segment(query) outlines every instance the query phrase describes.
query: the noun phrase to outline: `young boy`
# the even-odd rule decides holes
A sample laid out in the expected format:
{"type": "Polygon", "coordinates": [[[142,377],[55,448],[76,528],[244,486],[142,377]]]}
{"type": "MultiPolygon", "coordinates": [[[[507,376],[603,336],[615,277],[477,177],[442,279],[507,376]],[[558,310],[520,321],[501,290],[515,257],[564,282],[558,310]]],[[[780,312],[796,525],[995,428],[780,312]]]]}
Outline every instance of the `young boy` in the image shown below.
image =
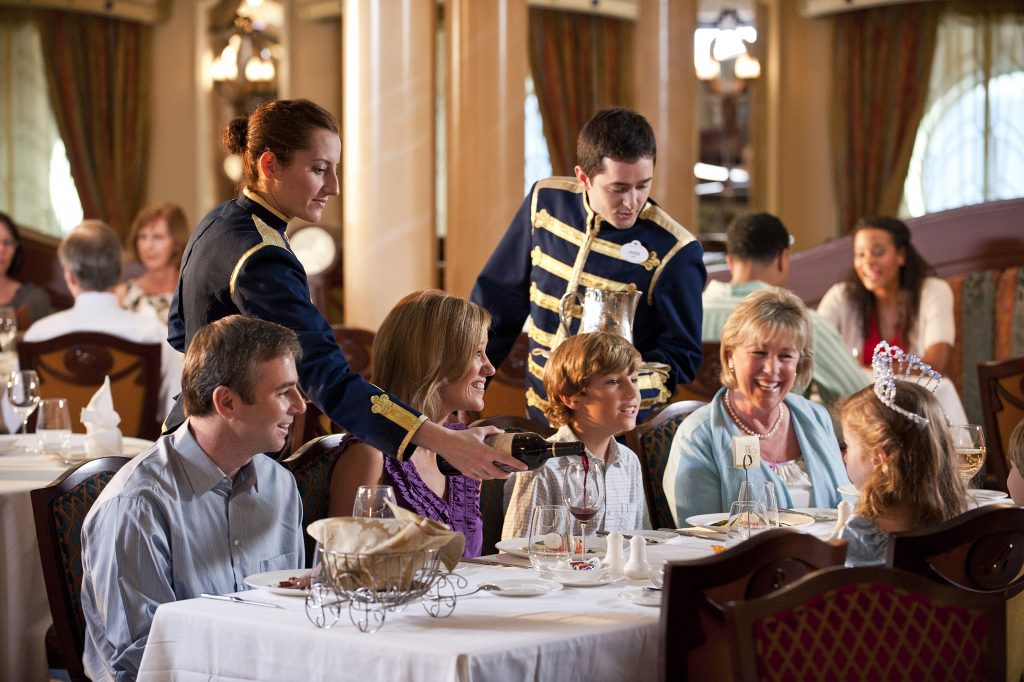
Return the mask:
{"type": "Polygon", "coordinates": [[[1014,503],[1018,505],[1024,505],[1024,421],[1021,421],[1015,428],[1011,435],[1008,446],[1007,458],[1011,466],[1007,481],[1007,488],[1014,503]]]}
{"type": "MultiPolygon", "coordinates": [[[[583,441],[589,457],[602,461],[605,465],[606,501],[588,528],[622,531],[649,528],[649,524],[639,459],[633,451],[614,440],[614,436],[634,428],[640,405],[640,393],[637,383],[641,355],[629,342],[620,336],[605,332],[594,332],[569,337],[552,354],[545,367],[544,382],[549,400],[545,413],[550,423],[560,428],[549,441],[583,441]]],[[[566,468],[577,457],[554,457],[538,469],[518,473],[506,483],[506,494],[511,493],[502,533],[503,538],[523,537],[527,534],[531,510],[535,505],[564,504],[562,488],[566,468]]],[[[574,532],[579,532],[579,524],[574,520],[574,532]]]]}

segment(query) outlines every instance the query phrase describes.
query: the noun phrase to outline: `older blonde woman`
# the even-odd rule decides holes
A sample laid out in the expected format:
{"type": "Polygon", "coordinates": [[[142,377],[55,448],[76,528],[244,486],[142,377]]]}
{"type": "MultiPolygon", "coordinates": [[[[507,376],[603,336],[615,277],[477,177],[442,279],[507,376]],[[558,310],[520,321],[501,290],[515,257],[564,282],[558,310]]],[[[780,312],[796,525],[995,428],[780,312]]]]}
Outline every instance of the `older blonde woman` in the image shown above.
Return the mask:
{"type": "MultiPolygon", "coordinates": [[[[486,378],[496,372],[485,355],[491,314],[475,304],[437,289],[410,294],[399,301],[384,319],[374,339],[373,350],[373,378],[380,386],[433,421],[440,422],[453,412],[482,410],[486,378]]],[[[465,557],[478,556],[482,548],[482,525],[479,507],[479,481],[463,476],[445,477],[439,470],[434,452],[418,446],[409,459],[399,461],[385,456],[371,445],[357,441],[342,453],[332,474],[329,511],[332,516],[350,515],[359,485],[389,485],[394,488],[399,506],[444,523],[465,535],[465,557]]],[[[457,424],[445,424],[449,428],[466,428],[457,424]]]]}
{"type": "Polygon", "coordinates": [[[721,334],[722,388],[709,404],[693,412],[676,432],[663,481],[668,500],[679,525],[692,515],[727,511],[737,495],[745,470],[734,466],[732,440],[734,436],[754,435],[759,439],[761,459],[745,476],[755,487],[766,481],[774,482],[779,507],[833,507],[841,500],[836,488],[849,482],[830,417],[825,408],[790,391],[806,388],[813,372],[813,348],[812,331],[806,309],[800,298],[783,289],[772,288],[754,292],[745,298],[727,318],[721,334]]]}

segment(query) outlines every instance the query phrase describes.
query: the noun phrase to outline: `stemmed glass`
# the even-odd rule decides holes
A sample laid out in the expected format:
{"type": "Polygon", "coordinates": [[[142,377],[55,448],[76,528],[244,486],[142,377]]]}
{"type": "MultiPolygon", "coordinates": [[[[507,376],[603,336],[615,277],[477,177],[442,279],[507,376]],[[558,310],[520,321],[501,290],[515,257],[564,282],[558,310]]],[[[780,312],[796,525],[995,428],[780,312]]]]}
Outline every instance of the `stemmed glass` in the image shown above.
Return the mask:
{"type": "Polygon", "coordinates": [[[10,403],[15,412],[22,420],[22,427],[21,432],[24,437],[27,431],[27,421],[40,399],[38,374],[33,370],[18,370],[11,372],[7,385],[7,396],[10,403]]]}
{"type": "Polygon", "coordinates": [[[582,559],[587,559],[586,538],[588,524],[603,508],[605,501],[605,468],[603,462],[584,454],[579,460],[568,465],[565,472],[563,483],[563,496],[570,513],[581,523],[581,547],[582,559]]]}
{"type": "Polygon", "coordinates": [[[394,514],[387,501],[397,505],[395,494],[393,488],[387,485],[365,485],[359,487],[354,502],[352,516],[357,517],[380,518],[394,518],[394,514]]]}
{"type": "Polygon", "coordinates": [[[969,482],[980,470],[984,464],[986,457],[986,447],[983,429],[980,425],[967,424],[950,426],[950,432],[954,448],[959,460],[960,473],[965,483],[969,482]]]}

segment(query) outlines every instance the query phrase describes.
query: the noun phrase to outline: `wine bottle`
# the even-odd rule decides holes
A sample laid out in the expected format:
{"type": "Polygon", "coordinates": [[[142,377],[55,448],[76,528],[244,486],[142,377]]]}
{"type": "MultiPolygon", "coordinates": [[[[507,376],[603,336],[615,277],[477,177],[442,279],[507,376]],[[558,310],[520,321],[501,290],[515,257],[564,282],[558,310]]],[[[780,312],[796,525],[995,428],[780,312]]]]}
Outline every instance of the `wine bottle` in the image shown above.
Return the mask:
{"type": "MultiPolygon", "coordinates": [[[[549,442],[536,433],[526,432],[496,434],[485,438],[484,442],[492,448],[511,455],[528,466],[530,470],[538,468],[551,457],[560,456],[584,455],[584,444],[578,441],[568,442],[549,442]]],[[[437,461],[440,472],[446,476],[459,475],[459,471],[438,454],[437,461]]],[[[509,473],[515,470],[495,461],[494,465],[509,473]]]]}

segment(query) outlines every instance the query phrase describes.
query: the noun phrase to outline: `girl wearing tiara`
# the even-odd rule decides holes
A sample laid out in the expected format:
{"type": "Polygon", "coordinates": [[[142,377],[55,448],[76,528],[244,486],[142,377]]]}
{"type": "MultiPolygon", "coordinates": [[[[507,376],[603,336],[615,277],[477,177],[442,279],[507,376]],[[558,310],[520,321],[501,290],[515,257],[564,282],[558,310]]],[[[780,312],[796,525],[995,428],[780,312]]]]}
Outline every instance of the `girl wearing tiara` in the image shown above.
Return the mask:
{"type": "MultiPolygon", "coordinates": [[[[960,475],[944,412],[930,389],[918,383],[894,379],[892,359],[917,364],[918,358],[904,355],[897,347],[876,350],[873,365],[876,383],[852,395],[837,407],[846,445],[846,465],[851,481],[861,489],[858,504],[840,536],[848,542],[847,565],[882,565],[887,560],[888,534],[920,529],[943,522],[967,510],[967,489],[960,475]]],[[[894,376],[907,376],[902,370],[906,365],[901,364],[894,376]]]]}

